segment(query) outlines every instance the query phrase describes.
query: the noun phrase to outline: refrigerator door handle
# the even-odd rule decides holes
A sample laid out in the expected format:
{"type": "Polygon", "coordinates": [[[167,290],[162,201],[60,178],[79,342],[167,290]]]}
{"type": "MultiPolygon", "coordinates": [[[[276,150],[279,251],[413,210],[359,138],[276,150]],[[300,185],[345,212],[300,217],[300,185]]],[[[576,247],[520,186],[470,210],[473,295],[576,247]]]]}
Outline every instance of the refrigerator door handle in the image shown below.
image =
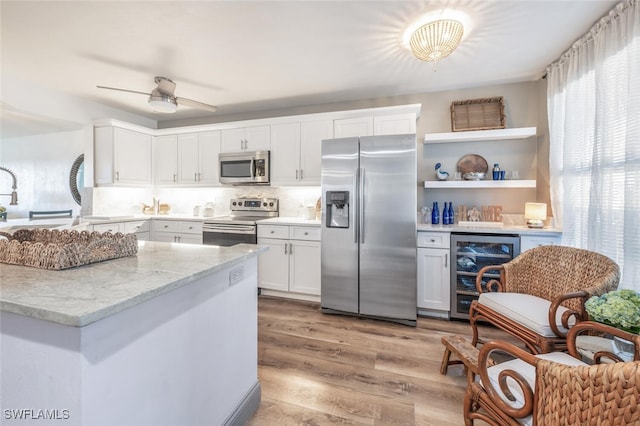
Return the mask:
{"type": "Polygon", "coordinates": [[[353,203],[354,205],[353,217],[354,217],[353,223],[354,225],[354,242],[357,244],[359,241],[359,205],[360,195],[359,191],[360,173],[359,167],[356,171],[354,178],[354,182],[355,194],[353,203]]]}
{"type": "Polygon", "coordinates": [[[365,193],[365,169],[361,167],[360,176],[360,199],[359,206],[360,204],[359,211],[359,232],[361,241],[361,245],[365,243],[365,199],[364,201],[365,193]]]}

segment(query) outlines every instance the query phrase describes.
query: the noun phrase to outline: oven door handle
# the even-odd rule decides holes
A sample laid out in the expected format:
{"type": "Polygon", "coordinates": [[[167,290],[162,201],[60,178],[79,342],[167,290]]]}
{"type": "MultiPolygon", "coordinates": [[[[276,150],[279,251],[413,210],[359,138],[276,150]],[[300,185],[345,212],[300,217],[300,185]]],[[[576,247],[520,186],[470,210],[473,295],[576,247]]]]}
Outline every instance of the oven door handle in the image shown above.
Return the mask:
{"type": "Polygon", "coordinates": [[[233,228],[205,226],[203,226],[203,233],[216,233],[237,234],[241,234],[250,235],[256,233],[255,228],[251,226],[234,226],[233,228]]]}

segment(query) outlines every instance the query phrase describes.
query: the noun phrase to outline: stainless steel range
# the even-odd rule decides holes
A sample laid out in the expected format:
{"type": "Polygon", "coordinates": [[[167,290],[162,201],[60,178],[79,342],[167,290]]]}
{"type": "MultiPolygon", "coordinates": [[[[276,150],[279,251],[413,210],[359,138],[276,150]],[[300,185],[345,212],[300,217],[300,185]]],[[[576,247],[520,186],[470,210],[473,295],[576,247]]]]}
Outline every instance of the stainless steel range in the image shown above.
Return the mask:
{"type": "Polygon", "coordinates": [[[218,217],[206,220],[203,224],[203,244],[207,245],[230,246],[243,243],[252,244],[257,244],[257,228],[256,221],[279,216],[279,203],[277,198],[236,198],[230,200],[230,208],[231,212],[230,216],[218,217]]]}

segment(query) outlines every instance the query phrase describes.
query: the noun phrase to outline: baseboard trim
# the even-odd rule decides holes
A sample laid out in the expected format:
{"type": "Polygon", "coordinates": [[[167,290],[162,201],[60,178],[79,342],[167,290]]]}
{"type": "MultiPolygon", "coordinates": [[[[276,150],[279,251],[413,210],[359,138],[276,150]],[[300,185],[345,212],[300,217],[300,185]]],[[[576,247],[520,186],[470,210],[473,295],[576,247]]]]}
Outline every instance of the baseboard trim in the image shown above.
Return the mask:
{"type": "Polygon", "coordinates": [[[260,405],[261,395],[261,386],[258,380],[245,396],[235,409],[224,422],[224,426],[244,426],[253,415],[260,405]]]}

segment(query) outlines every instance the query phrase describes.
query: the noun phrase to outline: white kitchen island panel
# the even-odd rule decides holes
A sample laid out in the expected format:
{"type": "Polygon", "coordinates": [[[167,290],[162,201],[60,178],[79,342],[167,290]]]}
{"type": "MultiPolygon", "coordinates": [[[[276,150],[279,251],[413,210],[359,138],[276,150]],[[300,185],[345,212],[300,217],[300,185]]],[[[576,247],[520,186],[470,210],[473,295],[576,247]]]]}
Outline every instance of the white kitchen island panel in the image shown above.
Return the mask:
{"type": "MultiPolygon", "coordinates": [[[[91,321],[71,320],[69,315],[52,316],[60,321],[43,319],[42,307],[24,306],[22,314],[17,312],[17,302],[2,292],[3,309],[0,313],[1,384],[3,425],[22,424],[14,415],[51,415],[62,425],[178,425],[244,424],[260,402],[260,387],[257,377],[257,254],[261,251],[254,246],[231,249],[156,243],[144,243],[138,256],[100,263],[114,271],[139,264],[143,274],[153,282],[154,290],[140,283],[132,283],[133,292],[120,288],[121,295],[106,297],[104,288],[94,291],[102,274],[89,266],[67,271],[67,281],[77,274],[78,300],[85,298],[90,309],[100,311],[101,315],[80,316],[76,303],[61,305],[72,307],[73,315],[91,321]],[[118,309],[99,310],[100,299],[118,309]],[[82,326],[69,325],[64,322],[87,323],[82,326]],[[162,275],[171,283],[159,284],[162,275]],[[166,256],[174,261],[165,265],[166,256]]],[[[27,274],[40,270],[9,265],[0,265],[3,288],[11,272],[27,274]]],[[[52,302],[40,302],[50,310],[52,302]]],[[[48,271],[54,278],[60,271],[48,271]]],[[[32,284],[25,280],[26,292],[32,284]]],[[[119,288],[111,281],[114,292],[119,288]]]]}

